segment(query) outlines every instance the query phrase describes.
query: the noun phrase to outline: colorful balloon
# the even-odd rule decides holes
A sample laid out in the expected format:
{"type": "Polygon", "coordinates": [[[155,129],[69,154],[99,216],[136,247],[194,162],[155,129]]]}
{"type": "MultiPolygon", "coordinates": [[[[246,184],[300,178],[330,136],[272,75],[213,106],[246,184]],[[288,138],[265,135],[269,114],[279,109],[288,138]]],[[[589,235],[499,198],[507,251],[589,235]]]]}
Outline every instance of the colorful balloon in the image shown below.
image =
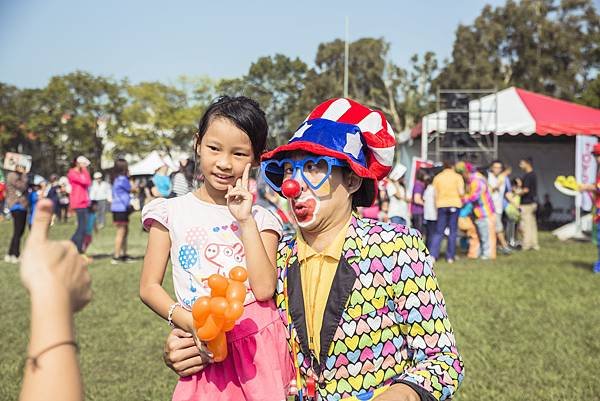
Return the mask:
{"type": "Polygon", "coordinates": [[[244,302],[240,301],[235,300],[230,302],[229,301],[227,309],[225,310],[224,317],[226,321],[234,321],[234,322],[239,319],[242,315],[244,310],[243,303],[244,302]]]}
{"type": "Polygon", "coordinates": [[[223,332],[227,332],[231,331],[234,327],[236,323],[236,321],[234,320],[229,320],[225,319],[222,329],[223,332]]]}
{"type": "Polygon", "coordinates": [[[216,362],[222,362],[226,358],[228,353],[227,348],[226,334],[221,331],[215,338],[207,343],[208,349],[212,352],[213,356],[213,360],[216,362]]]}
{"type": "Polygon", "coordinates": [[[234,301],[238,301],[243,302],[246,296],[246,288],[244,284],[240,282],[231,280],[226,290],[226,299],[230,302],[234,301]]]}
{"type": "Polygon", "coordinates": [[[223,317],[216,317],[212,314],[209,314],[205,322],[202,326],[197,329],[196,333],[199,339],[203,341],[210,341],[217,337],[221,331],[224,321],[223,317]]]}
{"type": "Polygon", "coordinates": [[[198,298],[195,302],[192,307],[192,314],[197,327],[203,326],[210,312],[210,300],[211,300],[209,296],[205,296],[198,298]]]}
{"type": "Polygon", "coordinates": [[[248,276],[247,271],[243,267],[237,266],[230,270],[229,275],[230,279],[240,282],[244,282],[246,281],[248,276]]]}
{"type": "Polygon", "coordinates": [[[208,279],[208,285],[211,289],[211,297],[220,297],[225,296],[226,291],[228,286],[228,282],[227,278],[219,274],[212,274],[208,279]]]}
{"type": "Polygon", "coordinates": [[[223,297],[212,297],[210,300],[210,310],[212,314],[218,317],[223,317],[225,313],[229,306],[229,302],[223,297]]]}

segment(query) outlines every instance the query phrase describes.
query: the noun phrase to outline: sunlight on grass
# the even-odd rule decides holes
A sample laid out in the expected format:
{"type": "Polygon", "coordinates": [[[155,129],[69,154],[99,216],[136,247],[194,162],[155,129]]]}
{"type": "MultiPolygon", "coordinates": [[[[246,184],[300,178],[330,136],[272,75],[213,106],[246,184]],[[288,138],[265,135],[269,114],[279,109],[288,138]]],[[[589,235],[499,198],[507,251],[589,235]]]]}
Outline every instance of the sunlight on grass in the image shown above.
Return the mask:
{"type": "MultiPolygon", "coordinates": [[[[600,392],[598,356],[600,352],[600,275],[591,274],[591,266],[596,254],[595,247],[589,243],[559,242],[546,232],[541,236],[542,250],[519,253],[493,261],[459,261],[451,266],[441,262],[435,268],[446,299],[448,311],[466,367],[466,377],[456,399],[460,401],[481,400],[596,400],[600,392]]],[[[90,268],[93,279],[94,300],[76,319],[87,400],[168,400],[177,378],[162,362],[162,348],[169,329],[167,324],[142,304],[138,297],[138,281],[142,260],[129,264],[111,265],[110,258],[114,236],[113,228],[108,226],[95,237],[88,253],[96,258],[90,268]]],[[[0,262],[0,310],[4,323],[1,331],[0,400],[17,399],[27,340],[29,307],[26,295],[20,284],[17,266],[0,262]]],[[[130,253],[141,258],[144,252],[146,237],[139,225],[139,213],[131,218],[130,253]]],[[[51,230],[51,237],[58,239],[70,238],[75,226],[57,224],[51,230]]],[[[8,222],[0,222],[0,251],[7,248],[12,228],[8,222]]],[[[172,293],[170,271],[164,286],[172,293]]]]}

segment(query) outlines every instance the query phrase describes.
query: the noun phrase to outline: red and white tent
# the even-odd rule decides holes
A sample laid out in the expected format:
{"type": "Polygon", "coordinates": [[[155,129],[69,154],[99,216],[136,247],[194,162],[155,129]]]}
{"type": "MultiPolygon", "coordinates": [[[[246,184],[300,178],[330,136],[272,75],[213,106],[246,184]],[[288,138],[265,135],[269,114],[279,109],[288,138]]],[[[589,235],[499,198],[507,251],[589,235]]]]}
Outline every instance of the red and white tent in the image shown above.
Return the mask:
{"type": "MultiPolygon", "coordinates": [[[[469,132],[474,133],[502,135],[506,134],[513,135],[521,134],[526,135],[589,135],[600,136],[600,110],[542,95],[518,88],[511,87],[490,95],[469,102],[469,132]]],[[[432,132],[445,132],[447,115],[446,110],[424,116],[421,126],[421,134],[425,136],[432,132]]]]}
{"type": "MultiPolygon", "coordinates": [[[[569,198],[559,193],[554,189],[553,182],[557,175],[574,175],[583,182],[593,181],[595,177],[595,160],[590,155],[590,151],[600,134],[600,110],[538,94],[518,88],[512,87],[469,102],[469,133],[493,134],[501,137],[498,142],[498,158],[513,168],[514,174],[518,174],[518,161],[525,157],[533,157],[538,179],[538,191],[541,202],[545,194],[549,195],[554,206],[563,210],[563,215],[558,219],[566,219],[569,212],[573,207],[573,198],[569,198]]],[[[447,112],[443,110],[425,116],[418,125],[411,130],[410,137],[413,141],[406,141],[403,148],[405,162],[414,156],[427,157],[429,144],[428,135],[437,132],[447,132],[447,112]]]]}

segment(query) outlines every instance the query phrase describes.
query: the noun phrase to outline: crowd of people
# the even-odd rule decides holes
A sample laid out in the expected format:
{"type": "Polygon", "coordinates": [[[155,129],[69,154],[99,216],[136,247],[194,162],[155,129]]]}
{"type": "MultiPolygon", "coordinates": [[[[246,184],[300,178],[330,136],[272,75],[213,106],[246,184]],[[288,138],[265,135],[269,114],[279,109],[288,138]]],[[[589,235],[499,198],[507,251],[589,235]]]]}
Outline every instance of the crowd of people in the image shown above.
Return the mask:
{"type": "Polygon", "coordinates": [[[100,233],[107,223],[107,214],[112,212],[112,221],[116,228],[112,264],[130,262],[133,258],[127,253],[127,242],[129,230],[129,216],[133,210],[142,208],[145,202],[155,198],[181,196],[191,191],[193,187],[194,163],[185,155],[180,158],[180,169],[169,175],[167,165],[158,167],[154,175],[149,177],[129,177],[127,160],[120,158],[114,161],[114,166],[106,176],[99,168],[91,174],[91,161],[81,154],[74,159],[65,175],[51,174],[47,180],[41,175],[26,172],[26,162],[16,166],[15,171],[0,171],[0,219],[11,219],[13,224],[13,230],[8,249],[3,260],[8,263],[19,263],[21,241],[27,227],[31,227],[37,204],[40,200],[46,198],[52,201],[52,224],[68,223],[69,218],[76,218],[76,228],[71,238],[79,253],[85,255],[92,241],[93,236],[100,233]]]}
{"type": "Polygon", "coordinates": [[[360,210],[363,217],[409,225],[420,230],[434,259],[439,259],[443,240],[447,237],[445,260],[452,264],[456,259],[458,244],[469,259],[495,259],[497,253],[509,254],[517,250],[539,250],[537,221],[539,216],[538,210],[537,180],[531,157],[519,161],[520,175],[516,174],[500,160],[494,160],[487,166],[477,167],[468,162],[462,161],[455,163],[446,160],[441,167],[421,168],[416,173],[410,195],[404,178],[405,168],[399,164],[379,186],[379,195],[376,204],[360,210]]]}

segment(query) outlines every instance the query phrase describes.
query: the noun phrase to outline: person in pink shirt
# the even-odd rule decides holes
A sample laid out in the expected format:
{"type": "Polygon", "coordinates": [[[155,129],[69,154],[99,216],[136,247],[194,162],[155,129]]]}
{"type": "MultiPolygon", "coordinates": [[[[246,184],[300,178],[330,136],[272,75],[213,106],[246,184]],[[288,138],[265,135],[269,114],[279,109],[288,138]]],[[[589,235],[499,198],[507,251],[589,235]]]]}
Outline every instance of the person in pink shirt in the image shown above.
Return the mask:
{"type": "Polygon", "coordinates": [[[85,156],[79,156],[73,161],[72,166],[68,172],[67,177],[71,186],[70,199],[70,207],[75,211],[77,218],[77,227],[75,232],[71,238],[71,240],[76,246],[79,252],[83,254],[83,243],[86,231],[87,223],[88,209],[90,202],[88,190],[91,184],[91,178],[87,168],[91,163],[85,156]]]}

